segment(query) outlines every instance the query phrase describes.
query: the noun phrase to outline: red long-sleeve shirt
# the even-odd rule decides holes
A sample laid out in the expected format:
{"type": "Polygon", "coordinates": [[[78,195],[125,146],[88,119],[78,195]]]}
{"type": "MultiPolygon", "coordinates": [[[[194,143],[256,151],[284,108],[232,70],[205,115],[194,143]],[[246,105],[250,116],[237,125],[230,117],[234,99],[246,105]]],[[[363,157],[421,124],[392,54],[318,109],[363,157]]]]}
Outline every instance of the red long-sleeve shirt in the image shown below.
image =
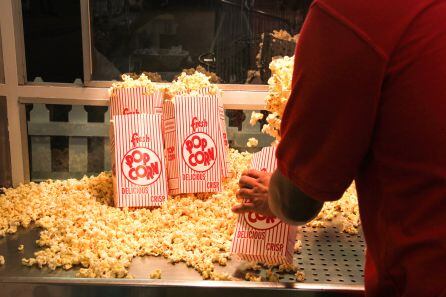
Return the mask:
{"type": "Polygon", "coordinates": [[[282,120],[282,139],[278,149],[279,170],[303,192],[314,199],[325,201],[339,199],[352,180],[356,180],[362,224],[368,248],[366,261],[365,282],[367,296],[446,296],[446,1],[400,0],[315,0],[303,28],[296,54],[292,92],[282,120]]]}

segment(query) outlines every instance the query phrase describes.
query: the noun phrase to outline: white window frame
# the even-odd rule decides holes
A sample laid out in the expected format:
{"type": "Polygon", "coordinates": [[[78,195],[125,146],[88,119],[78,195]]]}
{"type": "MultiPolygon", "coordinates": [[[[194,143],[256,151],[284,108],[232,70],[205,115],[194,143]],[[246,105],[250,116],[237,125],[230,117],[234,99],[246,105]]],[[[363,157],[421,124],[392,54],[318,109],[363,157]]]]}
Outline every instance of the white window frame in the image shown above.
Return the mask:
{"type": "MultiPolygon", "coordinates": [[[[0,96],[6,97],[12,178],[12,184],[16,186],[30,180],[29,167],[26,117],[24,103],[88,105],[108,106],[108,88],[112,82],[91,81],[92,65],[89,8],[89,0],[80,0],[81,12],[84,76],[85,85],[81,86],[75,84],[43,83],[26,82],[26,70],[23,26],[20,0],[0,0],[0,22],[3,63],[0,57],[0,67],[3,65],[5,82],[0,84],[0,96]]],[[[233,85],[219,85],[223,91],[223,100],[225,108],[230,109],[257,110],[265,108],[264,99],[267,93],[267,86],[261,85],[233,85]]]]}

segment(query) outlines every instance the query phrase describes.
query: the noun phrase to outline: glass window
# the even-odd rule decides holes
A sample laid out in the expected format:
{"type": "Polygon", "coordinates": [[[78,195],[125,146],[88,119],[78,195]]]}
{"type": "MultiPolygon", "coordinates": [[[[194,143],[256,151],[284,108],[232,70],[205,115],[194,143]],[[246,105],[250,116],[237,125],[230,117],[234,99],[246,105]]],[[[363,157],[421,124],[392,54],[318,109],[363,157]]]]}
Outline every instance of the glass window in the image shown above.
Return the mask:
{"type": "Polygon", "coordinates": [[[74,82],[77,78],[82,79],[83,75],[82,44],[80,11],[80,0],[65,0],[61,1],[53,0],[22,0],[22,8],[27,77],[27,81],[63,82],[70,83],[74,82]]]}
{"type": "Polygon", "coordinates": [[[279,55],[294,55],[295,41],[293,36],[299,32],[311,1],[307,0],[294,1],[284,0],[277,1],[265,0],[168,0],[159,1],[139,0],[90,0],[93,69],[92,80],[110,80],[119,78],[120,73],[140,73],[146,70],[154,81],[170,81],[184,69],[198,68],[202,71],[213,72],[213,82],[245,84],[246,83],[265,84],[269,76],[268,65],[272,57],[279,55]],[[273,30],[284,30],[273,34],[273,30]]]}
{"type": "MultiPolygon", "coordinates": [[[[49,179],[80,178],[85,175],[91,175],[110,170],[109,123],[108,107],[96,106],[33,104],[26,104],[30,168],[30,176],[32,181],[39,181],[49,179]]],[[[262,123],[251,126],[249,120],[252,111],[234,110],[226,110],[226,116],[227,134],[230,147],[243,151],[256,152],[262,147],[270,145],[274,138],[260,132],[262,123]],[[256,138],[260,142],[257,148],[248,148],[247,143],[249,138],[256,138]]]]}
{"type": "Polygon", "coordinates": [[[98,106],[26,104],[27,115],[30,171],[31,180],[42,180],[50,178],[56,179],[71,178],[79,178],[86,174],[91,175],[110,169],[110,155],[108,139],[109,131],[109,118],[106,107],[98,106]]]}

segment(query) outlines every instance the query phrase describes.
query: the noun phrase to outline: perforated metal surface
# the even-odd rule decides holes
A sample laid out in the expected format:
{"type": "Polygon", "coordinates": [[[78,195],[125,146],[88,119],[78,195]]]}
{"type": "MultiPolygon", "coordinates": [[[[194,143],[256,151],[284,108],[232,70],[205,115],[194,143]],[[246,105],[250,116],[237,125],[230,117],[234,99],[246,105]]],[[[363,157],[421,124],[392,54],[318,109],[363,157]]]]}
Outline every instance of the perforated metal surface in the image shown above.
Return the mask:
{"type": "Polygon", "coordinates": [[[306,282],[331,283],[339,283],[347,285],[352,285],[363,284],[364,270],[364,257],[365,243],[362,235],[362,231],[356,235],[352,235],[341,232],[338,224],[334,223],[322,228],[303,227],[299,233],[299,236],[302,243],[302,253],[295,255],[296,261],[306,274],[306,282]]]}
{"type": "MultiPolygon", "coordinates": [[[[294,254],[294,261],[305,274],[305,283],[296,283],[294,274],[280,274],[280,283],[225,282],[224,286],[236,288],[243,288],[247,287],[256,288],[307,288],[311,291],[319,289],[323,291],[332,290],[363,290],[363,269],[365,244],[361,232],[357,235],[351,235],[340,232],[339,224],[334,222],[323,228],[299,227],[298,238],[302,243],[301,254],[294,254]]],[[[136,280],[121,280],[85,279],[75,278],[76,269],[65,271],[61,270],[51,271],[47,268],[42,269],[25,267],[21,265],[21,258],[32,256],[37,249],[35,242],[39,235],[39,229],[21,230],[16,234],[0,239],[0,254],[4,254],[7,261],[5,265],[0,268],[0,283],[15,282],[49,284],[62,284],[113,285],[155,285],[172,286],[180,284],[185,286],[204,287],[211,287],[215,284],[221,286],[218,282],[203,282],[200,275],[194,270],[189,268],[183,263],[172,265],[162,258],[153,257],[135,258],[130,268],[130,273],[135,276],[136,280]],[[163,275],[161,282],[155,284],[151,280],[147,280],[147,274],[155,268],[161,268],[163,275]],[[23,253],[17,251],[18,244],[25,244],[25,249],[23,253]]],[[[241,262],[232,259],[226,267],[219,267],[216,269],[227,272],[241,280],[245,274],[240,274],[241,262]]],[[[261,271],[259,275],[266,276],[266,271],[261,271]]]]}

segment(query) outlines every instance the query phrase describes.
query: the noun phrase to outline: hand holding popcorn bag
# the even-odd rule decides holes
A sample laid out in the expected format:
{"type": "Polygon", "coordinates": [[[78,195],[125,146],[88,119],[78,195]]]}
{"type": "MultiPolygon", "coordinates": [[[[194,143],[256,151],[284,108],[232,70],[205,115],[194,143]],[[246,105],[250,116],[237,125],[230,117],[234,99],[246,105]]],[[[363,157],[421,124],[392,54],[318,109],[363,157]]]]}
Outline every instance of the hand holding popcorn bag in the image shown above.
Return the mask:
{"type": "MultiPolygon", "coordinates": [[[[249,212],[239,215],[233,240],[232,242],[231,253],[238,255],[242,259],[249,261],[264,262],[269,264],[292,263],[297,227],[289,225],[275,217],[268,217],[252,212],[249,212]]],[[[260,152],[254,154],[251,163],[251,168],[272,173],[276,169],[277,163],[275,155],[275,147],[263,148],[260,152]]]]}
{"type": "Polygon", "coordinates": [[[115,144],[113,176],[114,196],[115,207],[151,207],[163,205],[167,198],[167,186],[165,168],[165,162],[163,144],[161,129],[161,115],[139,114],[134,114],[130,115],[121,115],[115,116],[112,122],[112,126],[115,144]]]}

